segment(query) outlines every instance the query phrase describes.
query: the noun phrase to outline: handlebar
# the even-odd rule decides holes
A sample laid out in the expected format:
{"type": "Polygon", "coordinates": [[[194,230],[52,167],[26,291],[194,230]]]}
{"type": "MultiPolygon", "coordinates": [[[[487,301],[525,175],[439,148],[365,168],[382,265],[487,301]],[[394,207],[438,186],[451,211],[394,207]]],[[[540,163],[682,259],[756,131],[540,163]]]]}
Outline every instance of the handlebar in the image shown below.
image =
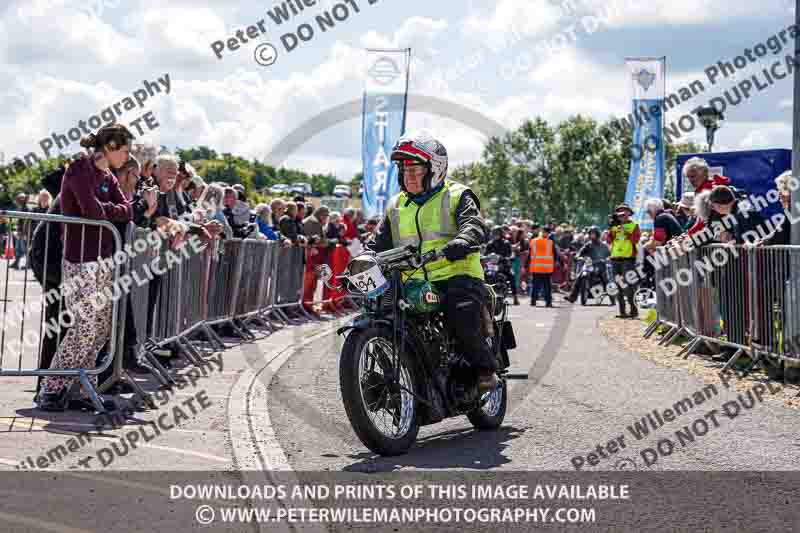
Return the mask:
{"type": "MultiPolygon", "coordinates": [[[[440,250],[431,250],[419,256],[417,245],[408,245],[381,252],[376,254],[378,261],[385,264],[402,263],[407,263],[416,268],[420,268],[428,264],[439,260],[445,257],[440,250]]],[[[481,246],[474,246],[470,248],[470,253],[479,252],[481,246]]]]}

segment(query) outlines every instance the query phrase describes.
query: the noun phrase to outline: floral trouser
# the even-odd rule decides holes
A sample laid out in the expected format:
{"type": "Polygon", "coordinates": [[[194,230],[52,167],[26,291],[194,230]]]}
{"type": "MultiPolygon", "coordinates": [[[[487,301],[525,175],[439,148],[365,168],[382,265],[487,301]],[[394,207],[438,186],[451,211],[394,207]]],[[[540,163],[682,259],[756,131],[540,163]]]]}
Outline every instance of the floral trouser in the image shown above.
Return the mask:
{"type": "MultiPolygon", "coordinates": [[[[65,260],[62,264],[62,275],[66,306],[71,315],[72,325],[60,344],[49,369],[90,369],[95,368],[96,359],[99,352],[110,338],[113,301],[108,298],[98,298],[107,288],[111,293],[113,278],[113,271],[98,267],[98,263],[71,263],[65,260]]],[[[56,377],[47,377],[42,380],[42,392],[56,393],[76,382],[78,378],[56,377]]],[[[89,378],[95,387],[97,383],[96,375],[89,378]]]]}

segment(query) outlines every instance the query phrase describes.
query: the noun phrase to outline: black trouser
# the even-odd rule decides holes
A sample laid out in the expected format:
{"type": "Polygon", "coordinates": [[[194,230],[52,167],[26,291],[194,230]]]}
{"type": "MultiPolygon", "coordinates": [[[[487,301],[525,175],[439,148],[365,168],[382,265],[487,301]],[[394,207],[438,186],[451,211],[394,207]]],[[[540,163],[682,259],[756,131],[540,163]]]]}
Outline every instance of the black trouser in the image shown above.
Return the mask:
{"type": "Polygon", "coordinates": [[[487,299],[486,289],[483,281],[466,275],[451,278],[445,281],[434,282],[437,288],[443,296],[446,322],[450,333],[456,341],[456,348],[475,369],[493,371],[497,369],[497,364],[494,356],[489,349],[483,334],[483,312],[487,299]]]}
{"type": "Polygon", "coordinates": [[[162,276],[153,276],[148,285],[148,317],[147,321],[146,334],[148,338],[152,338],[154,334],[155,319],[160,318],[157,307],[159,300],[161,286],[162,276]]]}
{"type": "Polygon", "coordinates": [[[516,298],[518,291],[517,282],[512,270],[509,266],[508,268],[501,270],[506,275],[509,282],[509,286],[512,295],[516,298]]]}
{"type": "MultiPolygon", "coordinates": [[[[66,305],[62,309],[62,304],[60,287],[46,284],[44,288],[45,295],[52,291],[59,296],[45,306],[44,324],[52,324],[56,326],[50,333],[45,333],[41,343],[41,350],[39,356],[39,369],[49,369],[57,350],[60,340],[63,339],[69,329],[68,326],[59,324],[59,313],[66,309],[66,305]]],[[[40,391],[41,380],[41,376],[37,381],[36,391],[40,391]]]]}
{"type": "Polygon", "coordinates": [[[631,284],[625,277],[625,274],[630,271],[635,271],[636,266],[636,262],[635,258],[629,258],[625,259],[612,259],[613,270],[617,287],[620,288],[620,292],[617,296],[620,314],[625,314],[625,299],[627,299],[630,307],[631,313],[637,310],[634,298],[636,287],[636,283],[631,284]]]}
{"type": "Polygon", "coordinates": [[[531,273],[532,284],[531,305],[535,305],[538,299],[539,292],[542,291],[544,292],[545,305],[552,305],[552,286],[551,279],[552,275],[551,273],[543,274],[531,273]]]}
{"type": "Polygon", "coordinates": [[[138,344],[136,327],[131,298],[130,294],[126,296],[126,318],[124,332],[124,337],[122,345],[125,350],[136,348],[138,344]]]}

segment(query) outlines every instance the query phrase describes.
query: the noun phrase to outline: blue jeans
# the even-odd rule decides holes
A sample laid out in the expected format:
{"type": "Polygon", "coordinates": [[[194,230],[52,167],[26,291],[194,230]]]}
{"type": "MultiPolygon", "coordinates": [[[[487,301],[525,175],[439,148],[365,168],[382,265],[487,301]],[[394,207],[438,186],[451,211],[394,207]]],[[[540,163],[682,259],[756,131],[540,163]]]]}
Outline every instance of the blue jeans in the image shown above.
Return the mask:
{"type": "Polygon", "coordinates": [[[21,238],[15,238],[14,242],[15,264],[18,264],[20,260],[24,257],[27,251],[27,244],[25,240],[21,238]]]}
{"type": "Polygon", "coordinates": [[[532,292],[531,299],[531,305],[534,305],[538,299],[540,290],[544,292],[545,305],[552,305],[552,291],[551,278],[552,274],[537,274],[533,273],[531,277],[532,292]]]}

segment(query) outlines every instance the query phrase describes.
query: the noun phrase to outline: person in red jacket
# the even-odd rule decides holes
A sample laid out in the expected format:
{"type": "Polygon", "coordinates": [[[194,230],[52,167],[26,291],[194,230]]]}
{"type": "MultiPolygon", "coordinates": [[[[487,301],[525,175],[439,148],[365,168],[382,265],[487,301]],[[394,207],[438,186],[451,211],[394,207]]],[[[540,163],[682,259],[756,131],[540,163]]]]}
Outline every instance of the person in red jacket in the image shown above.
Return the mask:
{"type": "MultiPolygon", "coordinates": [[[[683,165],[683,175],[690,183],[695,190],[695,196],[703,191],[710,190],[719,185],[730,185],[730,179],[720,175],[710,175],[708,162],[700,157],[692,157],[683,165]]],[[[704,229],[705,223],[699,216],[696,222],[687,232],[688,235],[692,235],[704,229]]]]}
{"type": "Polygon", "coordinates": [[[356,211],[352,208],[346,208],[343,212],[343,222],[345,225],[345,231],[343,235],[343,238],[348,241],[355,241],[359,239],[359,233],[356,221],[356,211]]]}

